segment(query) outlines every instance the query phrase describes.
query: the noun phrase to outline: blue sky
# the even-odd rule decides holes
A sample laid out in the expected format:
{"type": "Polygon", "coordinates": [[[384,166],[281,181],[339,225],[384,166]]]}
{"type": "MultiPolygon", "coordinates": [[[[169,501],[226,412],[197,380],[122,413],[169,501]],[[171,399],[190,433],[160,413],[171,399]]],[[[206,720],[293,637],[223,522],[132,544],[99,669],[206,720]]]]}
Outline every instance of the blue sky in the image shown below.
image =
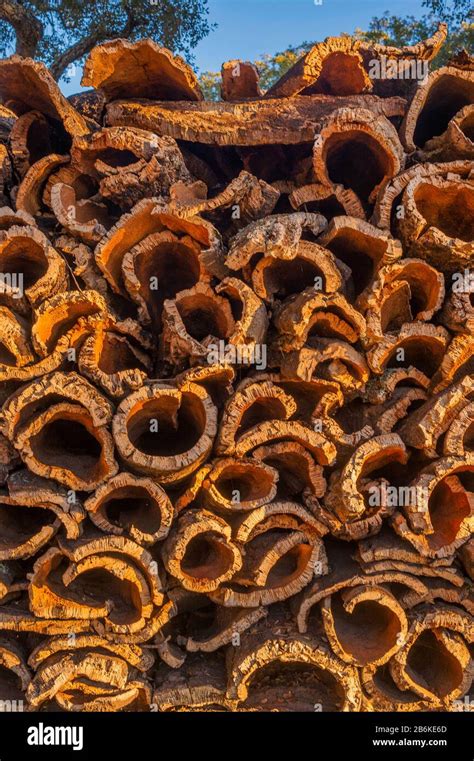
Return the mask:
{"type": "MultiPolygon", "coordinates": [[[[194,52],[197,70],[202,72],[207,70],[218,71],[223,61],[233,58],[256,60],[263,52],[272,53],[285,49],[290,45],[297,45],[306,40],[321,40],[328,36],[352,31],[357,27],[366,28],[372,16],[382,16],[388,11],[390,15],[423,15],[422,0],[321,0],[294,0],[209,0],[209,18],[219,26],[198,45],[194,52]]],[[[67,96],[80,90],[80,72],[69,83],[61,86],[67,96]]]]}

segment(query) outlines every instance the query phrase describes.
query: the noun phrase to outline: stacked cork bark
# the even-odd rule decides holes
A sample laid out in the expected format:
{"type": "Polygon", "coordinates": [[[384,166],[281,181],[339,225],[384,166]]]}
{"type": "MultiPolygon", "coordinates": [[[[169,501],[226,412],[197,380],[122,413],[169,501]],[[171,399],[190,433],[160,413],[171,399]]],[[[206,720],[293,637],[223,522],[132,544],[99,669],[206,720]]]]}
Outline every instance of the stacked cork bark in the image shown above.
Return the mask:
{"type": "Polygon", "coordinates": [[[474,448],[474,181],[474,64],[465,53],[417,82],[416,63],[426,66],[442,46],[447,31],[442,25],[432,39],[402,50],[372,46],[341,36],[317,45],[264,95],[252,64],[231,60],[222,67],[222,102],[204,102],[196,75],[180,58],[149,41],[106,43],[91,51],[82,81],[93,90],[67,100],[42,64],[15,56],[0,62],[0,702],[30,710],[103,711],[427,711],[470,709],[472,619],[474,448]],[[398,77],[383,76],[387,62],[396,65],[398,77]]]}

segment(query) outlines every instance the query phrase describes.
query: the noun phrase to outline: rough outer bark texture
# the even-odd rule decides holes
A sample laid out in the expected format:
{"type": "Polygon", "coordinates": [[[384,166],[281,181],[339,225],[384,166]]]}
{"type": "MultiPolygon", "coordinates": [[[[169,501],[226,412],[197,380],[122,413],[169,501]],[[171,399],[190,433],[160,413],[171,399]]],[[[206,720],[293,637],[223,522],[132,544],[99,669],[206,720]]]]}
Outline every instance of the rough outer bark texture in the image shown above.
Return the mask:
{"type": "Polygon", "coordinates": [[[230,59],[222,67],[222,102],[204,103],[195,73],[179,58],[149,40],[107,42],[90,52],[82,82],[96,90],[66,100],[44,66],[15,55],[0,65],[0,700],[22,700],[31,711],[450,711],[469,704],[472,676],[474,541],[474,379],[472,61],[463,53],[419,84],[409,66],[431,61],[447,36],[443,24],[431,38],[398,50],[342,37],[319,42],[264,95],[252,64],[230,59]],[[374,77],[372,68],[401,65],[403,78],[374,77]]]}

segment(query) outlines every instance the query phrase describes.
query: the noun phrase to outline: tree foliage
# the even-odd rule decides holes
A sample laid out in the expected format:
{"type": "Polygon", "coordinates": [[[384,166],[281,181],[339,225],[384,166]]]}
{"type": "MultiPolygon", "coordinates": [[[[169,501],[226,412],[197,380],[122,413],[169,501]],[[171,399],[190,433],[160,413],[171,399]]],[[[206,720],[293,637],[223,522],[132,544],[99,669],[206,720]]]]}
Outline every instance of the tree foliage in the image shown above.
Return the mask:
{"type": "Polygon", "coordinates": [[[208,19],[208,0],[94,0],[88,3],[81,0],[0,0],[0,55],[7,55],[14,51],[22,55],[33,57],[47,64],[58,80],[72,63],[81,61],[93,46],[108,39],[123,37],[133,40],[148,37],[192,60],[191,50],[214,28],[208,19]]]}

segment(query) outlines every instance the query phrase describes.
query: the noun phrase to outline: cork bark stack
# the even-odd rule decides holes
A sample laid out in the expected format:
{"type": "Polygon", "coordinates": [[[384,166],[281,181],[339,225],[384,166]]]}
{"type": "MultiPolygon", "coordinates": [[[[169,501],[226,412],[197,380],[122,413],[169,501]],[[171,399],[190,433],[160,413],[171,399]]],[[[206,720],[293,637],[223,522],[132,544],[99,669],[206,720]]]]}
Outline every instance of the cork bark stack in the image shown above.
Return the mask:
{"type": "Polygon", "coordinates": [[[104,711],[427,711],[471,709],[473,615],[474,403],[474,62],[465,54],[427,73],[447,34],[442,24],[433,38],[399,51],[343,37],[320,42],[264,94],[254,65],[233,59],[222,67],[222,101],[205,102],[195,74],[184,61],[150,41],[111,41],[92,50],[82,80],[91,91],[66,99],[44,65],[15,55],[0,63],[0,702],[22,701],[27,710],[104,711]]]}

